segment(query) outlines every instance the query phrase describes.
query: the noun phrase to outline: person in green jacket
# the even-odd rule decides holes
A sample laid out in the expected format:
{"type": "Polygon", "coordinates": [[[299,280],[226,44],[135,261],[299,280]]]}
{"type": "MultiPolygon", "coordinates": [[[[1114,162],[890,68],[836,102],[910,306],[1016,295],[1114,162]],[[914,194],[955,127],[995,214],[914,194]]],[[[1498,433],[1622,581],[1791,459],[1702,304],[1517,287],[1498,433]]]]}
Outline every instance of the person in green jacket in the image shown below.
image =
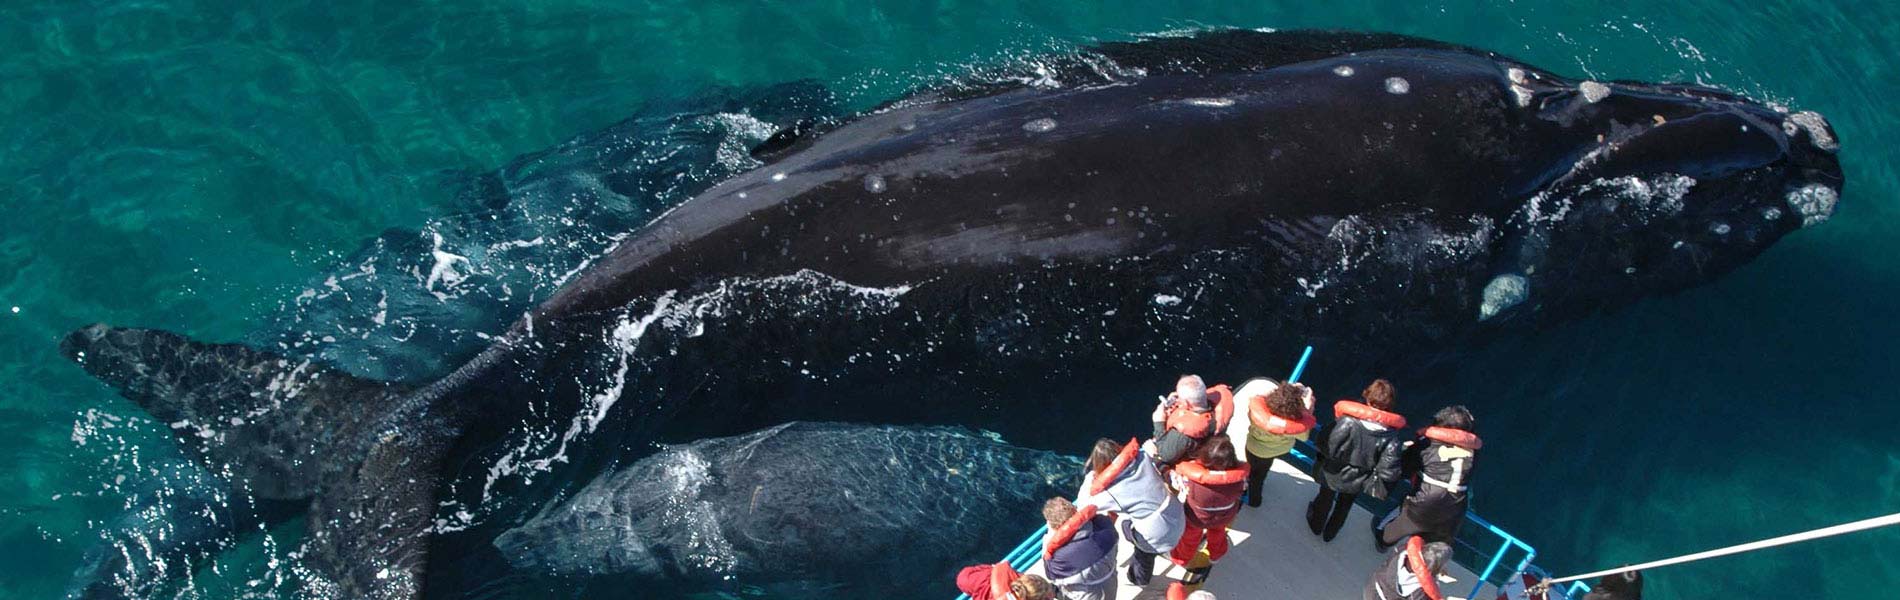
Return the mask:
{"type": "Polygon", "coordinates": [[[1264,395],[1255,395],[1248,399],[1250,424],[1246,446],[1246,455],[1250,470],[1247,488],[1247,506],[1258,507],[1262,504],[1262,485],[1275,460],[1289,453],[1296,442],[1307,439],[1316,425],[1312,410],[1314,399],[1314,392],[1303,384],[1280,384],[1264,395]]]}

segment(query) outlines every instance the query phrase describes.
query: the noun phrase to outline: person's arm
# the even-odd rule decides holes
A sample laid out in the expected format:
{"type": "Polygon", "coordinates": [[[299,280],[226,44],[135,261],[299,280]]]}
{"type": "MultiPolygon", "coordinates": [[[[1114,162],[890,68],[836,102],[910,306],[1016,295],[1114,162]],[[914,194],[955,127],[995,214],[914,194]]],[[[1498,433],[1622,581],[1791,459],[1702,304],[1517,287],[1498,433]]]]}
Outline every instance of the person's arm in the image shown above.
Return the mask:
{"type": "Polygon", "coordinates": [[[1172,465],[1184,459],[1193,445],[1193,439],[1178,431],[1165,429],[1160,433],[1158,433],[1154,440],[1156,459],[1164,465],[1172,465]]]}
{"type": "Polygon", "coordinates": [[[1420,439],[1405,444],[1401,460],[1401,471],[1400,478],[1410,479],[1423,469],[1423,452],[1429,445],[1428,440],[1420,439]]]}
{"type": "Polygon", "coordinates": [[[1381,452],[1375,470],[1375,475],[1379,481],[1388,486],[1400,480],[1403,475],[1401,466],[1402,454],[1400,447],[1401,442],[1397,440],[1392,440],[1382,446],[1381,452]]]}

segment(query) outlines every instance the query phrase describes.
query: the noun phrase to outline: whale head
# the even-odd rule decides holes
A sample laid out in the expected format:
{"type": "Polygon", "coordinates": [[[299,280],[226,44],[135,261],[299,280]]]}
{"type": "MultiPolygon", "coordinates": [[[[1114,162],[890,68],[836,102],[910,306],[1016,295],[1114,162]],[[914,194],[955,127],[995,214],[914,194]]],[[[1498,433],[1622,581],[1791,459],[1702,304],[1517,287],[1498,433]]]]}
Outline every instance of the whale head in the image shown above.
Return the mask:
{"type": "Polygon", "coordinates": [[[1547,182],[1527,195],[1508,220],[1506,242],[1489,280],[1481,282],[1480,320],[1587,312],[1626,304],[1644,295],[1678,291],[1708,282],[1750,260],[1789,233],[1827,221],[1835,209],[1845,179],[1837,155],[1839,143],[1832,126],[1818,113],[1774,108],[1723,90],[1693,85],[1569,80],[1508,64],[1502,85],[1528,121],[1561,132],[1576,143],[1567,169],[1547,174],[1547,182]]]}

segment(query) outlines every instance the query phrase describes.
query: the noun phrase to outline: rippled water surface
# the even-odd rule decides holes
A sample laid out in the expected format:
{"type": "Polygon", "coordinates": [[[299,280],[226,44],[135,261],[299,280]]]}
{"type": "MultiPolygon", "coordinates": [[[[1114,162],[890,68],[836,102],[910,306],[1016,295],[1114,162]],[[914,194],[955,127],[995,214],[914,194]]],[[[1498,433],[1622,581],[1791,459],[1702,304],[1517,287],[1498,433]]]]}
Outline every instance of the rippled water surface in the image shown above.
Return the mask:
{"type": "MultiPolygon", "coordinates": [[[[1488,444],[1476,485],[1476,509],[1539,547],[1545,564],[1561,572],[1631,562],[1900,510],[1900,399],[1893,390],[1900,287],[1896,218],[1900,80],[1900,4],[1804,1],[1639,3],[1445,2],[663,2],[151,2],[12,2],[0,8],[0,374],[0,549],[0,597],[59,596],[87,551],[146,500],[194,482],[166,429],[56,355],[63,332],[93,321],[160,327],[205,339],[302,346],[355,370],[392,378],[427,378],[550,288],[633,223],[750,164],[743,150],[802,114],[866,108],[920,84],[997,69],[1027,70],[1034,56],[1098,40],[1220,26],[1389,30],[1493,49],[1570,76],[1695,81],[1826,114],[1840,134],[1847,189],[1832,221],[1797,233],[1719,283],[1537,333],[1465,349],[1402,384],[1414,409],[1457,400],[1477,411],[1488,444]],[[637,175],[580,182],[546,175],[601,159],[561,151],[563,141],[607,134],[621,164],[644,165],[637,175]],[[419,335],[444,352],[403,356],[403,335],[419,335]],[[495,185],[518,192],[509,210],[491,211],[495,185]],[[597,202],[610,187],[639,201],[597,202]]],[[[1900,533],[1886,531],[1654,573],[1652,598],[1738,596],[1881,597],[1900,583],[1900,533]]],[[[239,543],[179,595],[219,599],[293,590],[297,521],[239,543]]],[[[1329,369],[1321,356],[1314,382],[1354,382],[1366,375],[1329,369]]]]}

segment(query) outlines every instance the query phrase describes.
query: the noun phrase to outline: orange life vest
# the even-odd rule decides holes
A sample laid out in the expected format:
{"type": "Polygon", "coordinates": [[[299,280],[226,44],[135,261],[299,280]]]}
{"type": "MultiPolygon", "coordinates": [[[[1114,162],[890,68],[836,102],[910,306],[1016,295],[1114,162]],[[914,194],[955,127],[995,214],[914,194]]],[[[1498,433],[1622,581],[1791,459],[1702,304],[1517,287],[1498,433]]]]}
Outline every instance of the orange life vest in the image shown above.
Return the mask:
{"type": "Polygon", "coordinates": [[[1403,416],[1386,411],[1380,410],[1359,402],[1350,400],[1340,400],[1334,405],[1335,419],[1348,416],[1361,420],[1374,422],[1392,429],[1403,429],[1406,425],[1406,421],[1403,416]]]}
{"type": "Polygon", "coordinates": [[[1090,495],[1099,494],[1110,486],[1113,482],[1113,478],[1121,474],[1136,457],[1139,453],[1140,447],[1137,441],[1131,438],[1112,462],[1094,473],[1089,492],[1090,495]]]}
{"type": "Polygon", "coordinates": [[[1467,431],[1433,426],[1421,429],[1421,434],[1429,439],[1469,450],[1476,451],[1482,447],[1482,440],[1475,434],[1467,431]]]}
{"type": "Polygon", "coordinates": [[[1203,439],[1213,432],[1224,431],[1234,411],[1232,390],[1225,383],[1207,388],[1209,404],[1213,406],[1213,410],[1208,412],[1197,412],[1186,402],[1176,402],[1169,410],[1166,416],[1167,429],[1178,431],[1194,439],[1203,439]]]}
{"type": "Polygon", "coordinates": [[[1244,481],[1249,473],[1249,465],[1243,463],[1234,469],[1215,471],[1210,471],[1198,460],[1190,460],[1177,464],[1174,468],[1174,472],[1193,482],[1208,486],[1232,484],[1244,481]]]}
{"type": "Polygon", "coordinates": [[[1292,421],[1271,413],[1267,406],[1265,395],[1257,395],[1250,399],[1249,419],[1253,427],[1275,435],[1296,435],[1310,431],[1317,426],[1317,421],[1309,410],[1302,420],[1292,421]]]}
{"type": "Polygon", "coordinates": [[[1051,558],[1056,550],[1067,544],[1085,524],[1097,514],[1097,507],[1092,505],[1084,505],[1071,517],[1059,527],[1050,531],[1045,537],[1043,553],[1044,560],[1051,558]]]}
{"type": "Polygon", "coordinates": [[[1407,541],[1405,551],[1405,559],[1408,566],[1419,582],[1422,591],[1432,600],[1443,600],[1443,595],[1439,589],[1436,576],[1428,567],[1422,555],[1424,544],[1423,539],[1418,536],[1412,536],[1407,541]]]}

